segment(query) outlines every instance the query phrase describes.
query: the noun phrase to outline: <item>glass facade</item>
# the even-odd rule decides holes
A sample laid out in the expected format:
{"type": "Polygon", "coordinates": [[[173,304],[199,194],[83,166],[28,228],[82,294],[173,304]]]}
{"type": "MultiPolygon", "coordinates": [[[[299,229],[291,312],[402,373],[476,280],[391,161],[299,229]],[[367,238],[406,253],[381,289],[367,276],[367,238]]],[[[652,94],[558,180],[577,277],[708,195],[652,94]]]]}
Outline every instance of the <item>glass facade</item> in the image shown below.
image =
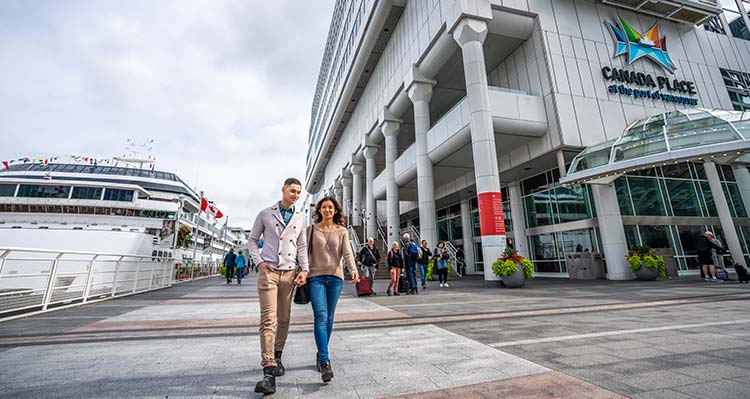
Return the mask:
{"type": "MultiPolygon", "coordinates": [[[[631,172],[619,178],[615,182],[621,214],[628,216],[674,216],[717,217],[718,215],[702,163],[682,163],[646,169],[635,172],[631,172]]],[[[718,172],[731,213],[733,217],[748,217],[731,166],[727,165],[717,165],[718,172]]]]}
{"type": "Polygon", "coordinates": [[[592,218],[595,213],[589,187],[580,185],[565,187],[559,186],[559,171],[555,169],[533,177],[521,182],[525,214],[526,228],[545,226],[592,218]]]}
{"type": "MultiPolygon", "coordinates": [[[[449,207],[441,209],[437,211],[437,239],[440,241],[451,241],[463,239],[460,204],[456,204],[449,207]]],[[[433,245],[434,243],[429,244],[433,245]]]]}
{"type": "Polygon", "coordinates": [[[722,68],[721,73],[723,80],[734,109],[738,111],[743,111],[750,110],[750,75],[746,73],[722,68]]]}

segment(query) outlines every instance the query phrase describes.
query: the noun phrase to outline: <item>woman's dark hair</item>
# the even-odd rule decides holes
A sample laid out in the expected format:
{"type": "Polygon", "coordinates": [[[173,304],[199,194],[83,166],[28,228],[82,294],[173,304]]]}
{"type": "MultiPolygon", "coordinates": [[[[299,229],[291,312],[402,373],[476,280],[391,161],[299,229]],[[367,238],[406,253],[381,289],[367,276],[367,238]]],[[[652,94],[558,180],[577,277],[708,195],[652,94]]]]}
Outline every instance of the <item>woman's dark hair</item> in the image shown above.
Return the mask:
{"type": "Polygon", "coordinates": [[[334,197],[330,196],[326,196],[321,199],[316,203],[314,212],[313,217],[314,222],[318,223],[322,221],[323,217],[320,211],[321,207],[324,202],[329,201],[333,204],[335,211],[334,210],[333,223],[342,226],[346,226],[346,218],[343,213],[342,207],[334,197]]]}
{"type": "Polygon", "coordinates": [[[441,245],[443,245],[443,249],[445,245],[443,241],[439,241],[437,245],[437,248],[441,248],[441,245]]]}

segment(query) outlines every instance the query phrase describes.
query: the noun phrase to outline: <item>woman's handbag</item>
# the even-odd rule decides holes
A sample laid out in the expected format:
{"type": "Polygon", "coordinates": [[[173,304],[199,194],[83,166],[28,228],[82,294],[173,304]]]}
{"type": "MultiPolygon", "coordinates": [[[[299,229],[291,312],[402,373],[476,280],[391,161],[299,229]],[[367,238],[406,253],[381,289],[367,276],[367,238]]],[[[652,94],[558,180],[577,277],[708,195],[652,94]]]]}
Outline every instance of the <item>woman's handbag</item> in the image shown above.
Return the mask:
{"type": "Polygon", "coordinates": [[[310,297],[309,288],[306,282],[303,286],[296,286],[293,300],[295,304],[305,305],[310,302],[310,297]]]}

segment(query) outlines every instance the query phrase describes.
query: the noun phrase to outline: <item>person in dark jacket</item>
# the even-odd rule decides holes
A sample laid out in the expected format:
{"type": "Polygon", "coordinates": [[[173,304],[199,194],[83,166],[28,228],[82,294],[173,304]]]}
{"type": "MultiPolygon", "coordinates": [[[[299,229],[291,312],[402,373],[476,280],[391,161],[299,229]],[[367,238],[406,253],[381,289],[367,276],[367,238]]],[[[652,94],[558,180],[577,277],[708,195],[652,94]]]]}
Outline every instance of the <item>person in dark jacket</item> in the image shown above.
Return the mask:
{"type": "Polygon", "coordinates": [[[391,250],[387,253],[386,262],[390,275],[390,281],[387,290],[387,294],[391,296],[391,289],[393,286],[393,295],[399,296],[398,289],[399,278],[403,267],[403,261],[399,249],[399,243],[394,240],[391,250]]]}
{"type": "Polygon", "coordinates": [[[713,242],[714,234],[708,231],[696,241],[696,249],[698,253],[698,262],[705,276],[703,280],[716,282],[719,281],[716,277],[715,267],[714,263],[712,250],[716,250],[718,254],[724,253],[724,248],[718,245],[713,242]]]}
{"type": "Polygon", "coordinates": [[[225,254],[224,263],[226,271],[225,273],[227,281],[227,284],[231,283],[234,274],[236,263],[236,256],[233,249],[229,249],[229,253],[225,254]]]}
{"type": "Polygon", "coordinates": [[[426,277],[429,265],[429,263],[432,253],[429,249],[428,244],[426,240],[422,240],[418,258],[417,262],[420,271],[421,283],[423,290],[426,289],[426,277]]]}
{"type": "Polygon", "coordinates": [[[417,245],[411,239],[410,234],[406,233],[402,236],[401,255],[402,253],[403,263],[405,268],[409,286],[409,290],[407,295],[413,295],[418,294],[417,280],[416,275],[416,265],[419,255],[419,250],[417,245]]]}
{"type": "Polygon", "coordinates": [[[378,267],[378,263],[380,259],[380,255],[377,249],[374,244],[374,238],[368,238],[367,243],[360,251],[358,255],[361,262],[364,276],[369,276],[373,280],[378,267]]]}

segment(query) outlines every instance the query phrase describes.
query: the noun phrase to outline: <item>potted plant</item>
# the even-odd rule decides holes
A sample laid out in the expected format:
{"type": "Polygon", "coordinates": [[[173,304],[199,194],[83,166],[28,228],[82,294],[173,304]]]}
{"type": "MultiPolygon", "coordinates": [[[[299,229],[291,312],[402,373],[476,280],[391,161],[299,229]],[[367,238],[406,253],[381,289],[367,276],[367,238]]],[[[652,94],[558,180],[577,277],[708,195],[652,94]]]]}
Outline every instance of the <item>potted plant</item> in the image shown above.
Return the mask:
{"type": "Polygon", "coordinates": [[[666,267],[663,257],[657,255],[647,246],[633,247],[629,252],[627,259],[631,269],[639,280],[648,281],[654,280],[658,277],[666,277],[666,267]]]}
{"type": "Polygon", "coordinates": [[[525,281],[533,278],[533,264],[528,260],[517,254],[517,251],[513,248],[508,246],[501,257],[496,260],[492,265],[493,273],[501,278],[503,285],[509,288],[515,288],[525,286],[525,281]]]}

